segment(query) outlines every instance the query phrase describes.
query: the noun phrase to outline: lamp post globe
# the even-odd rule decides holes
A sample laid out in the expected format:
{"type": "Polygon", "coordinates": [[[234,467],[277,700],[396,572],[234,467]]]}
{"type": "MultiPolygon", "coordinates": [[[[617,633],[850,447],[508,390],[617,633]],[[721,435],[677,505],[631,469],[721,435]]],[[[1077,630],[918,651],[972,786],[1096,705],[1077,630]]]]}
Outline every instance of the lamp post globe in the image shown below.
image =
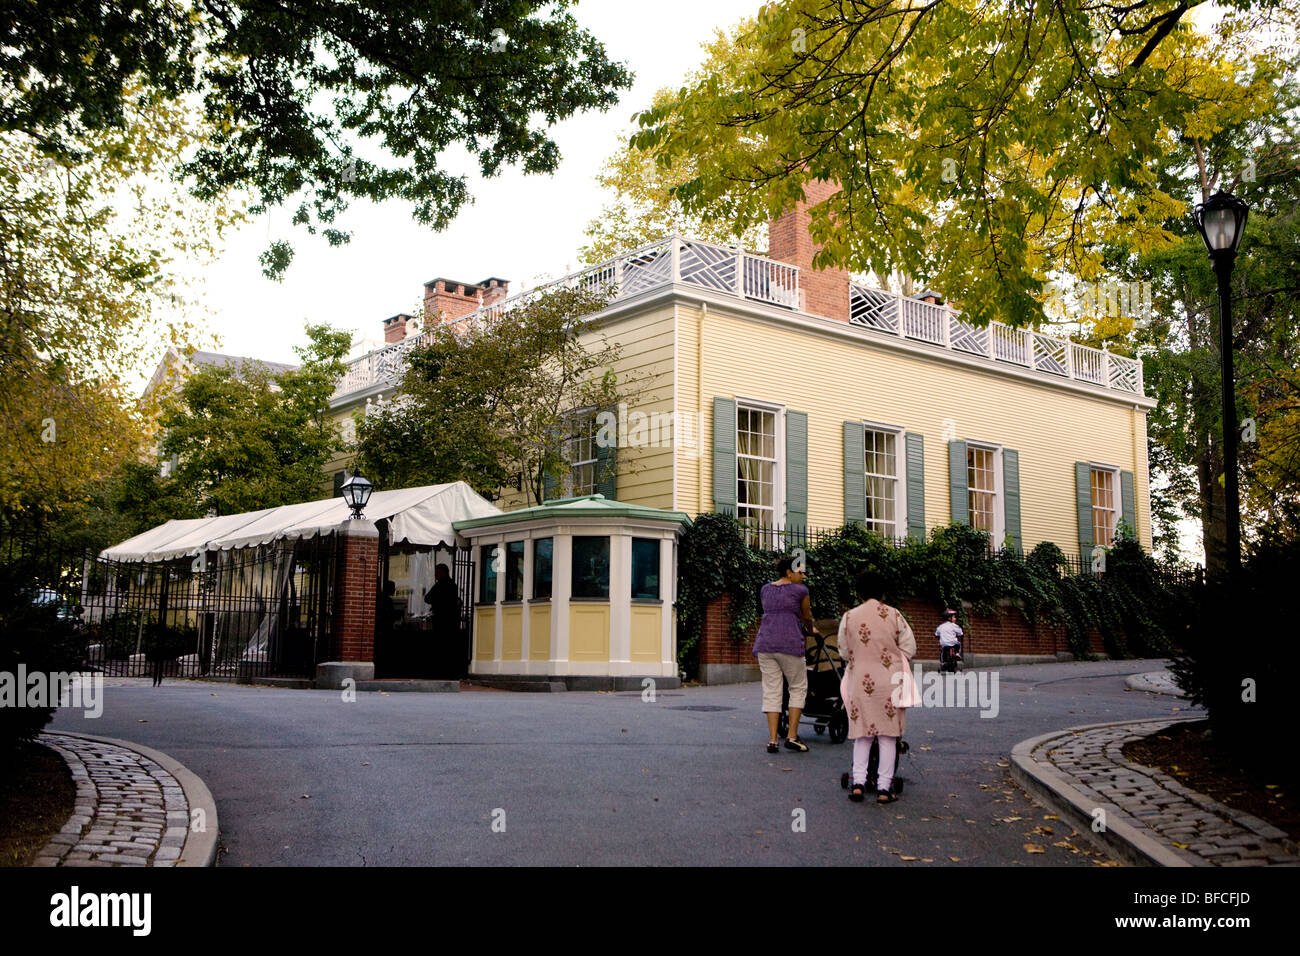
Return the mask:
{"type": "Polygon", "coordinates": [[[373,484],[359,474],[354,474],[344,481],[341,487],[341,494],[345,501],[352,510],[352,518],[360,518],[373,490],[373,484]]]}
{"type": "Polygon", "coordinates": [[[1238,453],[1238,424],[1235,401],[1230,279],[1239,245],[1245,230],[1249,209],[1244,201],[1221,190],[1194,208],[1194,220],[1209,254],[1218,282],[1223,444],[1226,571],[1230,580],[1240,568],[1240,511],[1237,469],[1238,453]]]}

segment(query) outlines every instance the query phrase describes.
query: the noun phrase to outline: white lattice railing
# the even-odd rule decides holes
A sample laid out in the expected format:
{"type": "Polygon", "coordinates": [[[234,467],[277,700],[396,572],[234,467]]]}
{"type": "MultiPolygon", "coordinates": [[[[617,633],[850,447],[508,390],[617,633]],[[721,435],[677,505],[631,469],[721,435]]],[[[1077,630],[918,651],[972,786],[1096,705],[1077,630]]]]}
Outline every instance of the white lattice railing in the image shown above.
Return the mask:
{"type": "Polygon", "coordinates": [[[1069,340],[1029,329],[1018,329],[994,322],[985,327],[977,327],[963,320],[946,306],[937,305],[852,283],[850,287],[850,323],[875,331],[925,342],[955,351],[986,358],[990,361],[1017,365],[1048,375],[1086,382],[1121,391],[1143,395],[1142,365],[1140,361],[1074,343],[1069,340]]]}
{"type": "MultiPolygon", "coordinates": [[[[580,287],[611,291],[615,301],[677,283],[699,287],[797,310],[799,303],[799,267],[749,253],[742,249],[673,236],[474,311],[456,323],[470,327],[491,321],[553,289],[580,287]]],[[[427,333],[376,349],[350,362],[333,395],[337,398],[380,385],[396,384],[405,367],[405,353],[427,341],[427,333]]]]}

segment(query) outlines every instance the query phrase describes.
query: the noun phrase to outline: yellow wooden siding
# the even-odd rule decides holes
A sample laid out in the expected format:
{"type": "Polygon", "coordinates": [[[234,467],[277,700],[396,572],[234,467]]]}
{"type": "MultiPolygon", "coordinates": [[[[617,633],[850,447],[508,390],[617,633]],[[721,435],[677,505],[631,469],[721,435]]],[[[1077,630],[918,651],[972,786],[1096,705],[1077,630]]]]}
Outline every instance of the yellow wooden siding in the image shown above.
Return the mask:
{"type": "Polygon", "coordinates": [[[621,434],[617,458],[617,496],[620,501],[670,509],[673,497],[673,461],[671,419],[673,408],[673,309],[669,307],[610,322],[582,336],[582,342],[590,348],[598,347],[602,338],[620,348],[620,358],[614,367],[624,390],[631,393],[626,403],[627,418],[623,424],[629,428],[636,422],[635,412],[645,416],[646,429],[637,447],[622,445],[627,436],[621,434]]]}
{"type": "Polygon", "coordinates": [[[522,657],[522,643],[523,609],[521,605],[515,605],[502,608],[502,644],[501,659],[507,661],[519,661],[522,657]]]}
{"type": "Polygon", "coordinates": [[[943,355],[930,358],[817,335],[805,329],[784,329],[710,308],[703,318],[703,382],[695,359],[701,310],[679,305],[679,374],[677,390],[679,416],[702,413],[706,453],[698,456],[679,448],[676,508],[692,513],[712,510],[712,407],[714,396],[747,398],[775,402],[808,414],[809,525],[829,528],[843,524],[843,421],[865,419],[900,426],[924,436],[926,529],[950,522],[948,450],[942,434],[949,425],[958,439],[992,441],[1019,452],[1022,534],[1027,547],[1048,539],[1070,552],[1078,549],[1073,463],[1091,459],[1135,472],[1139,540],[1150,548],[1144,413],[1134,406],[1014,378],[990,368],[987,372],[948,362],[943,355]]]}
{"type": "Polygon", "coordinates": [[[542,661],[549,660],[551,656],[551,647],[550,636],[552,609],[549,603],[542,604],[530,604],[529,609],[529,660],[536,661],[542,661]]]}
{"type": "Polygon", "coordinates": [[[486,605],[475,608],[475,660],[494,661],[495,651],[495,605],[486,605]]]}
{"type": "Polygon", "coordinates": [[[633,605],[631,609],[629,659],[638,662],[659,662],[661,654],[660,649],[663,607],[659,605],[633,605]]]}

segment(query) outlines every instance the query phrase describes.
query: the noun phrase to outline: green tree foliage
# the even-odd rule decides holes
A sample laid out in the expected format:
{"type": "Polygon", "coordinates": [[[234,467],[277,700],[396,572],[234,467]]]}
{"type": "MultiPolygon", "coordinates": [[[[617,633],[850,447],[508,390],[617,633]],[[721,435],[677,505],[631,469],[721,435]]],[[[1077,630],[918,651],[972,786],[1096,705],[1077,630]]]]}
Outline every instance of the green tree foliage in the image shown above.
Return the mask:
{"type": "Polygon", "coordinates": [[[561,288],[544,291],[486,321],[435,324],[410,353],[397,398],[358,421],[358,466],[378,486],[391,488],[464,480],[485,497],[496,497],[504,486],[517,485],[531,501],[541,503],[547,476],[558,477],[565,466],[561,444],[569,426],[569,413],[577,409],[610,407],[622,399],[624,386],[611,370],[621,353],[597,331],[588,329],[584,320],[604,307],[609,297],[595,290],[561,288]]]}
{"type": "MultiPolygon", "coordinates": [[[[88,533],[95,501],[107,493],[107,478],[124,462],[139,456],[152,410],[137,405],[126,382],[161,340],[178,343],[193,336],[195,308],[173,294],[178,261],[197,268],[211,259],[222,230],[240,214],[222,204],[202,206],[159,173],[195,146],[186,106],[157,102],[133,92],[118,125],[83,136],[76,157],[53,160],[40,136],[0,129],[0,503],[5,531],[31,535],[88,533]]],[[[14,91],[0,88],[0,112],[17,109],[14,91]]]]}
{"type": "Polygon", "coordinates": [[[126,477],[121,502],[139,502],[154,490],[184,511],[159,517],[236,513],[322,498],[324,465],[343,447],[339,430],[329,414],[329,399],[342,370],[350,336],[323,326],[307,326],[310,346],[296,350],[304,362],[299,368],[275,373],[254,362],[238,368],[213,366],[201,368],[187,378],[176,397],[167,401],[160,422],[165,431],[159,446],[163,460],[176,456],[176,469],[167,479],[148,479],[138,471],[126,477]]]}
{"type": "MultiPolygon", "coordinates": [[[[1043,0],[841,3],[824,0],[787,0],[769,4],[734,39],[753,54],[722,62],[643,114],[632,144],[670,166],[690,156],[696,175],[673,191],[686,210],[750,228],[790,208],[811,180],[837,181],[843,189],[812,210],[812,236],[822,247],[817,262],[885,276],[896,271],[917,277],[959,301],[967,319],[1024,325],[1043,321],[1042,290],[1054,270],[1094,279],[1108,243],[1140,251],[1169,244],[1165,220],[1186,213],[1185,197],[1166,192],[1157,174],[1178,150],[1178,135],[1196,121],[1204,101],[1187,62],[1215,58],[1215,40],[1197,35],[1187,21],[1194,3],[1158,0],[1119,4],[1043,0]]],[[[1295,3],[1231,3],[1225,30],[1233,37],[1244,20],[1294,17],[1295,3]]]]}
{"type": "MultiPolygon", "coordinates": [[[[11,92],[0,112],[0,129],[29,132],[55,157],[79,155],[85,134],[121,126],[139,81],[149,94],[172,100],[192,93],[200,96],[208,141],[183,165],[197,196],[210,201],[238,187],[254,194],[253,212],[293,202],[293,221],[337,246],[350,238],[333,224],[351,199],[402,199],[411,205],[416,221],[442,230],[469,198],[465,177],[447,169],[446,152],[463,147],[485,177],[516,164],[529,173],[553,173],[561,157],[548,127],[581,111],[609,108],[632,80],[624,66],[608,61],[603,45],[567,12],[572,0],[452,0],[373,0],[344,4],[283,4],[246,0],[135,0],[113,5],[91,0],[2,0],[0,9],[0,82],[11,92]],[[358,146],[372,143],[383,149],[358,152],[358,146]]],[[[291,246],[283,239],[272,244],[261,259],[268,275],[280,275],[291,261],[291,246]]]]}
{"type": "MultiPolygon", "coordinates": [[[[1163,190],[1206,198],[1218,187],[1233,192],[1250,205],[1250,216],[1231,281],[1236,395],[1243,431],[1240,449],[1243,529],[1249,543],[1267,529],[1300,536],[1300,472],[1294,451],[1297,437],[1295,368],[1300,361],[1300,266],[1295,251],[1300,241],[1300,103],[1294,82],[1297,59],[1283,65],[1259,57],[1230,78],[1208,76],[1207,103],[1199,120],[1183,133],[1169,165],[1159,173],[1163,190]],[[1239,95],[1214,92],[1225,84],[1239,95]]],[[[1165,526],[1164,551],[1173,552],[1171,519],[1185,517],[1199,520],[1210,570],[1224,567],[1226,539],[1217,282],[1202,241],[1189,216],[1178,215],[1161,224],[1175,239],[1167,247],[1138,255],[1123,247],[1112,248],[1107,259],[1114,273],[1152,284],[1150,320],[1112,319],[1096,324],[1102,338],[1143,355],[1147,392],[1159,402],[1148,418],[1154,523],[1165,526]]]]}

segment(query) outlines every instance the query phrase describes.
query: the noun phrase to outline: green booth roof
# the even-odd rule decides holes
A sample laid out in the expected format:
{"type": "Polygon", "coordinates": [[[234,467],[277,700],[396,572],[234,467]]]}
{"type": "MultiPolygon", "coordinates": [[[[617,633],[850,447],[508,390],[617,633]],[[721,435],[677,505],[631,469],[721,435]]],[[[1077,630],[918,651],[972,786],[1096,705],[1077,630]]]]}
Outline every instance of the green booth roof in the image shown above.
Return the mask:
{"type": "Polygon", "coordinates": [[[630,518],[674,523],[690,526],[692,522],[689,516],[682,512],[670,511],[608,499],[599,494],[547,501],[541,505],[494,515],[455,522],[453,526],[457,532],[473,529],[519,523],[536,519],[586,517],[617,519],[630,518]]]}

